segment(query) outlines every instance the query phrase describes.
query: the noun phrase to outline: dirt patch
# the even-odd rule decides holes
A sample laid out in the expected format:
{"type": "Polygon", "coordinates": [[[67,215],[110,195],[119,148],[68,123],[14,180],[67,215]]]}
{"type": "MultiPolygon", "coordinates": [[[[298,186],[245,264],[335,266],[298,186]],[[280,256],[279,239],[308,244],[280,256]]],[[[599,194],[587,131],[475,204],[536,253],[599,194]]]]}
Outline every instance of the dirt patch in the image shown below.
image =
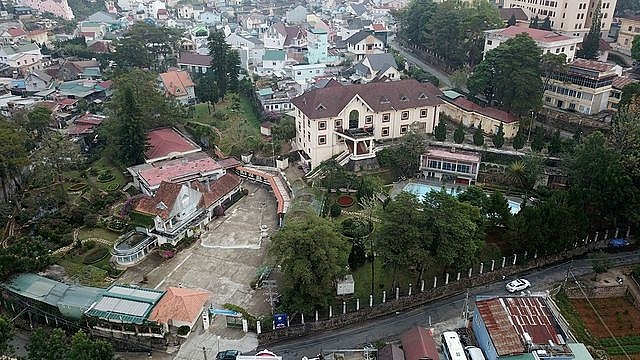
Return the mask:
{"type": "MultiPolygon", "coordinates": [[[[595,309],[614,336],[618,337],[625,336],[636,336],[640,331],[640,310],[634,307],[630,299],[626,297],[616,297],[614,298],[590,299],[591,303],[595,309]]],[[[586,299],[570,299],[571,303],[579,314],[586,327],[593,336],[599,339],[607,338],[611,336],[586,299]]]]}

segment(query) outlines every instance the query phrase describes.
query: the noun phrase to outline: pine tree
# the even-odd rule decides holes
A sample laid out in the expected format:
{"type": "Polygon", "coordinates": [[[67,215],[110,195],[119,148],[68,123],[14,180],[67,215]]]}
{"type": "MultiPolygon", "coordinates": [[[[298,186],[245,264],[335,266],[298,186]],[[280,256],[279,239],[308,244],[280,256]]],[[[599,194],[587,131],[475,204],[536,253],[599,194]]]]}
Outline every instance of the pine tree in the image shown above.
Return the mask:
{"type": "Polygon", "coordinates": [[[539,17],[536,15],[531,21],[529,27],[531,28],[538,29],[539,27],[539,17]]]}
{"type": "Polygon", "coordinates": [[[434,133],[435,139],[438,141],[445,141],[446,139],[446,134],[447,130],[445,122],[441,119],[436,127],[435,126],[434,133]]]}
{"type": "Polygon", "coordinates": [[[510,18],[509,18],[507,23],[507,27],[516,25],[517,21],[515,14],[512,14],[510,18]]]}
{"type": "Polygon", "coordinates": [[[544,147],[545,143],[544,138],[544,131],[540,126],[536,126],[535,130],[534,131],[534,137],[531,144],[531,149],[536,152],[537,152],[541,151],[544,147]]]}
{"type": "Polygon", "coordinates": [[[601,22],[600,3],[599,1],[598,4],[593,13],[591,28],[583,40],[581,49],[576,56],[586,59],[598,59],[599,46],[600,42],[601,22]]]}
{"type": "Polygon", "coordinates": [[[553,135],[548,146],[549,154],[551,155],[559,154],[562,148],[562,144],[560,136],[560,131],[556,130],[553,135]]]}
{"type": "Polygon", "coordinates": [[[552,30],[551,25],[551,21],[549,16],[547,16],[544,20],[541,26],[540,25],[540,29],[550,31],[552,30]]]}
{"type": "Polygon", "coordinates": [[[484,133],[480,123],[477,128],[475,130],[473,135],[473,139],[474,145],[479,146],[483,146],[484,144],[484,133]]]}
{"type": "Polygon", "coordinates": [[[116,148],[118,159],[121,163],[127,166],[144,162],[144,157],[147,146],[147,142],[146,133],[137,103],[131,88],[128,87],[123,90],[123,98],[122,107],[116,113],[116,148]]]}
{"type": "Polygon", "coordinates": [[[454,142],[458,144],[460,144],[464,142],[465,133],[463,124],[460,122],[454,133],[454,142]]]}
{"type": "Polygon", "coordinates": [[[215,83],[217,84],[218,94],[217,98],[223,101],[228,85],[228,79],[227,77],[229,61],[228,53],[230,48],[225,39],[224,32],[220,30],[211,33],[208,39],[208,45],[211,58],[211,69],[214,73],[215,83]]]}
{"type": "Polygon", "coordinates": [[[515,150],[519,150],[523,148],[525,144],[526,139],[524,134],[520,128],[513,140],[513,144],[512,145],[515,150]]]}
{"type": "Polygon", "coordinates": [[[492,136],[492,141],[494,145],[497,149],[499,149],[503,147],[505,141],[504,134],[504,127],[502,123],[501,123],[499,127],[497,132],[492,136]]]}

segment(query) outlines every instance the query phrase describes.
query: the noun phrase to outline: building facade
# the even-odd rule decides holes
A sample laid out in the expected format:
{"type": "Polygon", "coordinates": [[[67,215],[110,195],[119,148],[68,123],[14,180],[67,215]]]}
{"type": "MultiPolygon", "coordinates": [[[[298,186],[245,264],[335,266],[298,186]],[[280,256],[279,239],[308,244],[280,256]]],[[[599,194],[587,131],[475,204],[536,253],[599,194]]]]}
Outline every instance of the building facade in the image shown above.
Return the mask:
{"type": "Polygon", "coordinates": [[[541,50],[542,54],[551,53],[556,55],[563,54],[566,56],[566,61],[570,62],[574,60],[578,44],[583,41],[580,37],[564,35],[557,32],[530,28],[526,27],[511,26],[504,29],[485,30],[485,42],[483,55],[486,56],[487,52],[497,47],[502,43],[513,38],[518,34],[525,33],[529,35],[536,43],[541,50]]]}
{"type": "Polygon", "coordinates": [[[479,153],[460,151],[454,148],[450,149],[440,148],[430,148],[427,153],[420,156],[420,169],[425,179],[434,179],[440,181],[448,181],[453,180],[454,183],[468,185],[475,183],[477,179],[480,165],[481,157],[479,153]]]}
{"type": "Polygon", "coordinates": [[[600,5],[601,17],[601,37],[606,37],[609,31],[612,22],[617,0],[588,1],[584,0],[504,0],[504,8],[510,8],[517,7],[522,8],[529,19],[533,19],[536,15],[541,21],[548,16],[551,22],[552,29],[583,38],[591,27],[593,14],[596,6],[600,5]]]}
{"type": "Polygon", "coordinates": [[[343,158],[356,161],[375,157],[376,147],[383,142],[401,137],[411,130],[421,133],[432,133],[439,118],[439,110],[442,100],[438,97],[443,93],[430,83],[421,83],[413,79],[345,86],[335,82],[323,88],[312,90],[297,97],[292,100],[293,110],[295,114],[296,132],[295,144],[307,166],[314,169],[323,161],[337,155],[343,158]]]}
{"type": "Polygon", "coordinates": [[[630,56],[632,44],[635,36],[640,36],[640,16],[628,16],[620,18],[620,28],[616,42],[612,44],[612,48],[626,55],[630,56]]]}

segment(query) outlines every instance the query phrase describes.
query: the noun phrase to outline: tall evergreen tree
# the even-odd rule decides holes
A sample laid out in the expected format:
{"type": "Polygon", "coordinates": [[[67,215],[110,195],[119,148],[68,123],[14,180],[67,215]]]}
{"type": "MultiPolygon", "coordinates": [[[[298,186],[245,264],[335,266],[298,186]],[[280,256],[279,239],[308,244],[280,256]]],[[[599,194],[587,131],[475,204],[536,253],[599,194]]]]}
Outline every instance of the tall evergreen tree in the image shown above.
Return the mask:
{"type": "Polygon", "coordinates": [[[123,103],[121,108],[116,110],[116,115],[114,120],[116,121],[115,134],[115,148],[118,161],[127,166],[144,162],[144,157],[147,146],[146,130],[140,115],[140,111],[131,88],[127,87],[123,90],[123,103]]]}
{"type": "Polygon", "coordinates": [[[504,127],[502,122],[499,127],[497,132],[492,136],[492,141],[494,145],[497,149],[499,149],[503,146],[505,141],[504,135],[504,127]]]}
{"type": "Polygon", "coordinates": [[[541,25],[540,24],[540,29],[550,31],[552,30],[551,25],[551,21],[549,16],[547,16],[543,21],[541,25]]]}
{"type": "Polygon", "coordinates": [[[446,139],[446,133],[447,131],[445,122],[441,119],[436,127],[435,126],[434,132],[434,136],[437,141],[445,141],[446,139]]]}
{"type": "Polygon", "coordinates": [[[229,62],[228,53],[230,48],[225,39],[224,32],[220,30],[210,33],[208,40],[209,51],[211,58],[211,71],[213,71],[216,84],[219,92],[218,95],[218,99],[223,100],[228,87],[228,79],[227,75],[229,70],[228,66],[229,62]]]}
{"type": "Polygon", "coordinates": [[[454,133],[454,142],[460,144],[464,142],[465,133],[463,124],[460,122],[454,133]]]}
{"type": "Polygon", "coordinates": [[[529,27],[531,28],[538,29],[540,25],[539,24],[539,17],[536,15],[530,22],[530,23],[529,27]]]}
{"type": "Polygon", "coordinates": [[[483,146],[484,144],[484,135],[483,130],[481,126],[481,124],[479,124],[477,128],[475,130],[473,135],[473,139],[474,145],[479,146],[483,146]]]}
{"type": "Polygon", "coordinates": [[[600,1],[593,12],[591,28],[583,40],[581,49],[576,56],[586,59],[597,59],[598,57],[600,39],[601,25],[601,14],[600,10],[601,4],[600,1]]]}
{"type": "Polygon", "coordinates": [[[508,19],[507,26],[512,26],[516,25],[517,21],[515,14],[512,14],[510,18],[508,19]]]}
{"type": "Polygon", "coordinates": [[[513,144],[512,145],[515,150],[519,150],[523,148],[525,144],[526,140],[526,136],[524,134],[522,130],[522,128],[520,128],[517,133],[513,140],[513,144]]]}
{"type": "Polygon", "coordinates": [[[541,151],[544,147],[545,143],[544,136],[544,131],[542,127],[538,126],[537,125],[534,131],[534,136],[531,144],[531,148],[532,150],[537,152],[541,151]]]}

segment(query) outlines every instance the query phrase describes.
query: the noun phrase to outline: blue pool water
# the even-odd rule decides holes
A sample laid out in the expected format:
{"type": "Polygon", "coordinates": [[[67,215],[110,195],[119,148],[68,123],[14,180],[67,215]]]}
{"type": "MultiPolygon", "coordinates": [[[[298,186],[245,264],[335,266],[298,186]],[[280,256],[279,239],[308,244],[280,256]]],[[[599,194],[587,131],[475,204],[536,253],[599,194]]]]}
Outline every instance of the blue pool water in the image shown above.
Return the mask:
{"type": "MultiPolygon", "coordinates": [[[[413,194],[420,198],[429,192],[434,191],[439,191],[443,188],[440,186],[426,184],[414,183],[409,183],[402,189],[405,191],[413,194]]],[[[517,214],[520,210],[520,203],[507,199],[511,214],[517,214]]],[[[461,187],[457,188],[445,188],[446,192],[450,194],[455,196],[465,189],[461,187]]]]}

